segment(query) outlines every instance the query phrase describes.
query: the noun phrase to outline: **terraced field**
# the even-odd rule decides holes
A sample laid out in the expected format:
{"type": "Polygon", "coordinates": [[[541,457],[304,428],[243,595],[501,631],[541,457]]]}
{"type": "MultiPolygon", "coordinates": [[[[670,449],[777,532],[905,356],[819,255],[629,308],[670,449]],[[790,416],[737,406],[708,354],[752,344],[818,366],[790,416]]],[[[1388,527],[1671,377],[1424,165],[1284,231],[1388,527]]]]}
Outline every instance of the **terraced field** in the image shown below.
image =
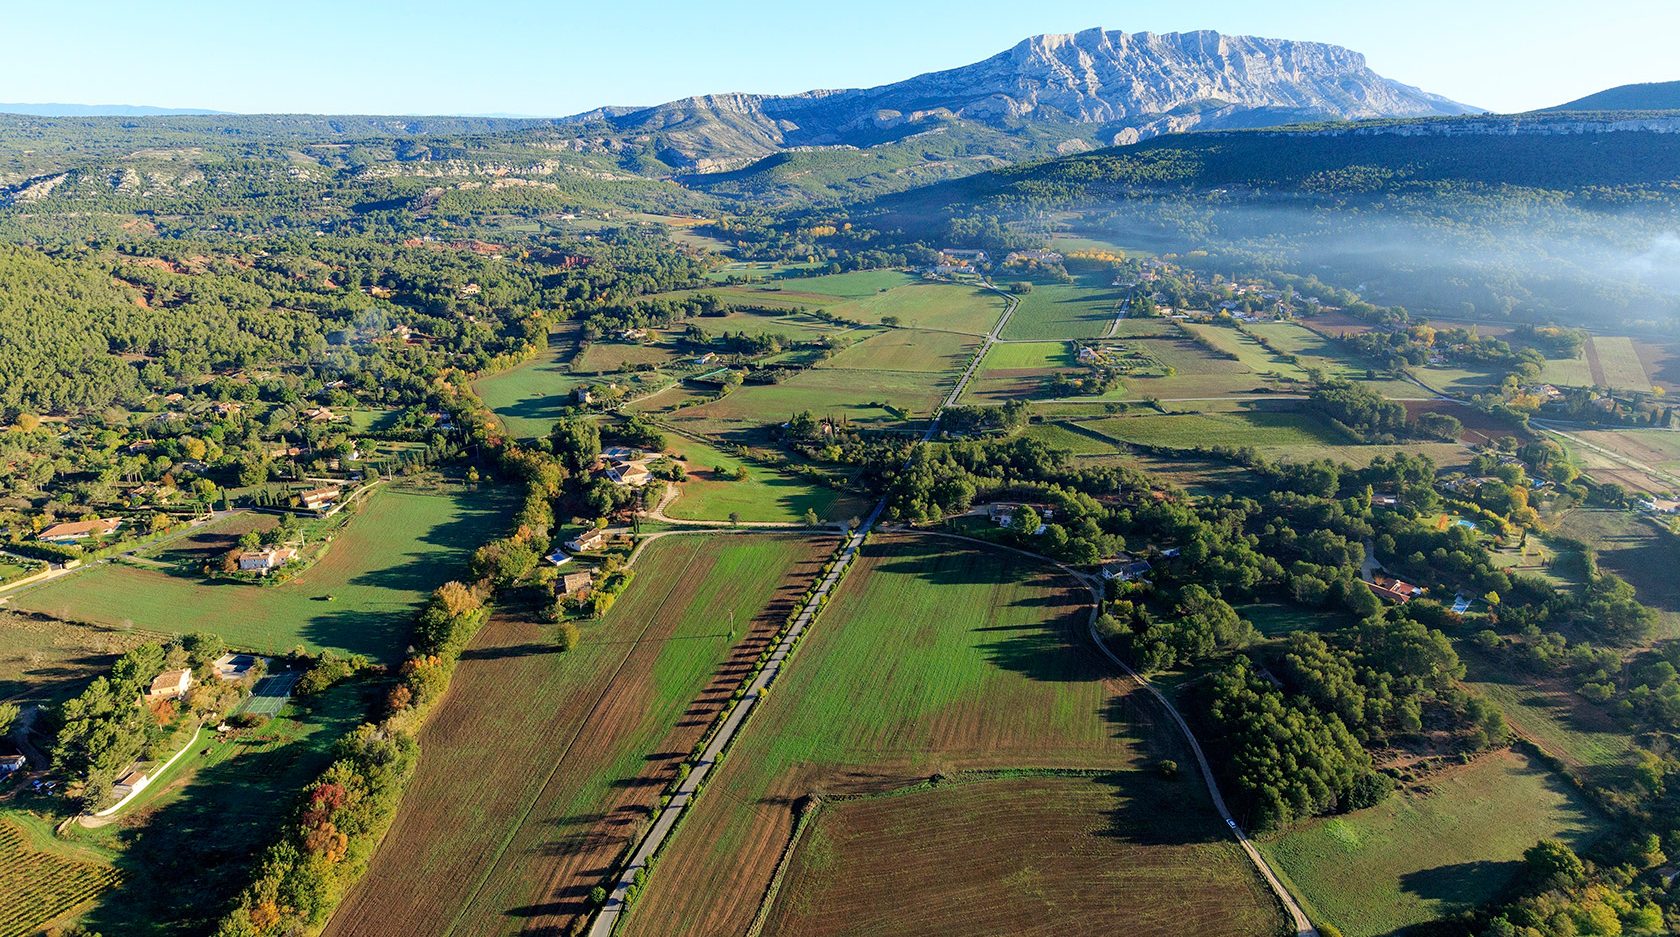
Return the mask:
{"type": "Polygon", "coordinates": [[[556,650],[546,628],[513,615],[497,615],[464,654],[448,695],[421,734],[422,758],[394,825],[373,859],[370,872],[335,916],[326,933],[340,937],[399,933],[489,935],[524,928],[560,934],[587,908],[587,892],[601,882],[643,818],[833,547],[833,538],[767,534],[684,535],[654,540],[636,561],[637,577],[603,621],[585,623],[581,643],[569,653],[556,650]]]}
{"type": "MultiPolygon", "coordinates": [[[[1127,857],[1092,902],[1107,911],[1129,907],[1141,915],[1154,906],[1145,883],[1159,881],[1197,850],[1208,879],[1220,881],[1226,900],[1211,912],[1234,934],[1271,911],[1233,843],[1225,849],[1199,782],[1190,776],[1159,782],[1144,779],[1155,757],[1183,758],[1174,729],[1086,647],[1087,594],[1058,572],[1020,556],[931,536],[885,536],[874,539],[800,649],[797,664],[778,682],[664,853],[621,932],[630,935],[690,935],[744,932],[756,912],[749,897],[763,894],[792,831],[797,801],[806,795],[880,793],[939,774],[1007,767],[1099,769],[1114,779],[1111,794],[1075,788],[1065,800],[1018,801],[1021,811],[1045,810],[1046,816],[1010,818],[1011,829],[1067,829],[1067,849],[1090,843],[1107,822],[1123,826],[1114,847],[1127,857]],[[1132,836],[1151,848],[1128,850],[1132,836]]],[[[856,896],[848,880],[873,873],[801,846],[795,857],[804,885],[786,895],[788,914],[804,906],[880,918],[884,896],[856,896]]],[[[1014,886],[993,866],[979,864],[927,885],[926,899],[958,913],[933,930],[963,932],[988,920],[984,902],[963,911],[964,898],[1014,886]]],[[[924,829],[896,824],[873,844],[878,854],[911,855],[924,829]]],[[[949,826],[936,847],[951,856],[957,830],[949,826]]],[[[1064,911],[1085,900],[1076,889],[1065,894],[1064,911]]],[[[806,933],[784,914],[785,933],[806,933]]],[[[896,927],[914,929],[918,919],[906,916],[896,927]]]]}

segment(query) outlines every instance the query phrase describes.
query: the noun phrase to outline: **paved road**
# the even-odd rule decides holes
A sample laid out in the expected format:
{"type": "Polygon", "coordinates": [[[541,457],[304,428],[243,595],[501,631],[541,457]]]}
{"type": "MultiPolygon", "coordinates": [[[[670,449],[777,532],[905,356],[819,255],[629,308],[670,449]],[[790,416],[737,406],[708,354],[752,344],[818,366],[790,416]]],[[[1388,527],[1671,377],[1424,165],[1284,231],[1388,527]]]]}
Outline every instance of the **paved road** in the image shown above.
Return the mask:
{"type": "Polygon", "coordinates": [[[999,336],[1018,306],[1018,298],[987,283],[988,288],[1002,295],[1006,301],[1005,309],[991,331],[984,336],[981,347],[976,353],[953,389],[934,414],[928,429],[923,438],[924,442],[931,439],[936,429],[940,413],[947,407],[954,406],[969,382],[980,366],[991,346],[999,341],[999,336]]]}
{"type": "Polygon", "coordinates": [[[863,527],[848,537],[838,562],[819,583],[816,590],[738,703],[728,714],[712,739],[703,750],[691,773],[679,786],[667,804],[656,813],[654,822],[632,853],[630,860],[589,929],[590,937],[609,937],[624,909],[624,900],[638,872],[646,868],[649,860],[660,848],[692,800],[699,787],[715,766],[718,759],[762,699],[765,689],[778,675],[797,641],[815,617],[824,599],[837,584],[842,572],[853,560],[864,539],[864,533],[877,521],[885,502],[873,511],[863,527]]]}

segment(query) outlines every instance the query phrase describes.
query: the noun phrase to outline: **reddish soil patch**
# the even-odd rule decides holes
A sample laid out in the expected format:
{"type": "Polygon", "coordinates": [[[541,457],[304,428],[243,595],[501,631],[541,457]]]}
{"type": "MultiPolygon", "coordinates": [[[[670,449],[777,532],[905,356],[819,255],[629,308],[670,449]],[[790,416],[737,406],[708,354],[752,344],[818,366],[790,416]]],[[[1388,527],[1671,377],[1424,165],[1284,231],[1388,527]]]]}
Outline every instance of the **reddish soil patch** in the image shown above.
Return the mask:
{"type": "Polygon", "coordinates": [[[1470,445],[1484,444],[1505,436],[1525,437],[1526,433],[1516,424],[1473,407],[1453,401],[1435,400],[1403,401],[1409,419],[1415,419],[1424,412],[1442,413],[1457,418],[1464,425],[1458,441],[1470,445]]]}
{"type": "Polygon", "coordinates": [[[1341,312],[1333,312],[1299,320],[1300,324],[1323,335],[1339,338],[1346,335],[1358,335],[1372,330],[1373,326],[1367,321],[1341,312]]]}

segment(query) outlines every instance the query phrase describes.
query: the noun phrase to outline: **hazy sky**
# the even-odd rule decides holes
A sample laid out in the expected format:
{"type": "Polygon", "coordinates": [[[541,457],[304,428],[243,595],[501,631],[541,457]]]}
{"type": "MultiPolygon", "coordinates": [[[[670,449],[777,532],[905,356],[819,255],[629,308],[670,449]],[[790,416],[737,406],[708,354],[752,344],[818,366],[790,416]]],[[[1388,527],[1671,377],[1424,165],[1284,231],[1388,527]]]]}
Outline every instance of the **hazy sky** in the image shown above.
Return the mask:
{"type": "Polygon", "coordinates": [[[1617,84],[1680,79],[1673,38],[1680,30],[1678,0],[1413,0],[1403,3],[1304,0],[1114,0],[1102,3],[1061,0],[844,0],[840,2],[729,0],[477,0],[288,0],[282,3],[217,0],[59,0],[53,3],[5,2],[6,50],[0,57],[0,102],[148,104],[256,112],[569,114],[603,104],[650,104],[698,93],[729,91],[781,92],[872,85],[980,60],[1034,34],[1090,28],[1162,31],[1204,30],[1334,42],[1365,53],[1378,73],[1461,101],[1497,110],[1521,110],[1554,104],[1617,84]]]}

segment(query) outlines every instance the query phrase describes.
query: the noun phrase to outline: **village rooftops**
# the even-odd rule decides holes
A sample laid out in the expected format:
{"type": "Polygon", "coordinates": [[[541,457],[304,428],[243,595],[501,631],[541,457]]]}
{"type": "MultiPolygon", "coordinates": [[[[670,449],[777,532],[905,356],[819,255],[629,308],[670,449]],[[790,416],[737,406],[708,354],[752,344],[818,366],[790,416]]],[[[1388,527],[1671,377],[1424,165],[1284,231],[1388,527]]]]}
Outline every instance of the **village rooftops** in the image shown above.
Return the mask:
{"type": "Polygon", "coordinates": [[[67,542],[84,539],[91,536],[105,536],[115,532],[122,524],[122,518],[103,518],[91,520],[56,524],[43,530],[37,535],[37,539],[45,541],[67,542]]]}

